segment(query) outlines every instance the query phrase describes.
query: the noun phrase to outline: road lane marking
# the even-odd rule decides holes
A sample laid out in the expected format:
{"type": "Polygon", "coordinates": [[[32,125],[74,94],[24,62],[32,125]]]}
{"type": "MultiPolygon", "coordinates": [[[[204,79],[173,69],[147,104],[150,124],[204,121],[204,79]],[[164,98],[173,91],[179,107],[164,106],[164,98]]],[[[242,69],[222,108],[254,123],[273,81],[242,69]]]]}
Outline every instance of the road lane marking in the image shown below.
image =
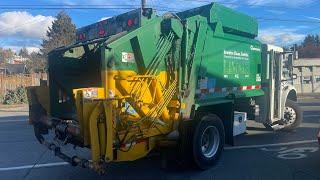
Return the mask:
{"type": "Polygon", "coordinates": [[[50,163],[42,164],[38,164],[34,166],[35,165],[26,165],[22,166],[8,167],[0,168],[0,171],[5,171],[20,170],[24,169],[37,168],[49,167],[60,166],[67,165],[70,163],[64,162],[58,162],[54,163],[50,163]]]}
{"type": "Polygon", "coordinates": [[[302,141],[297,141],[285,143],[268,144],[254,145],[238,146],[230,147],[226,147],[223,149],[228,150],[245,149],[260,148],[270,147],[285,146],[292,145],[305,144],[319,142],[316,140],[306,140],[302,141]]]}
{"type": "Polygon", "coordinates": [[[309,153],[313,153],[319,150],[319,146],[317,145],[318,146],[309,147],[303,146],[305,147],[292,147],[294,148],[282,147],[279,149],[277,146],[276,149],[271,147],[272,148],[261,148],[261,150],[269,152],[273,152],[279,159],[291,160],[302,159],[308,157],[309,153]]]}

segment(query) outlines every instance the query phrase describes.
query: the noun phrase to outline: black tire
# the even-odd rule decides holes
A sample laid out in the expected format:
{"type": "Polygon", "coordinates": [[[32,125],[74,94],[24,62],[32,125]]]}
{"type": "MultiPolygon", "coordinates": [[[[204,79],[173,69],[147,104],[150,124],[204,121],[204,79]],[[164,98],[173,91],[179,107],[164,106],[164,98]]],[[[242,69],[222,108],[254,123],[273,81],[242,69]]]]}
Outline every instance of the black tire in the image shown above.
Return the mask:
{"type": "Polygon", "coordinates": [[[218,161],[220,157],[224,147],[225,139],[225,133],[223,124],[220,118],[215,115],[209,115],[202,117],[202,119],[197,123],[193,137],[193,143],[192,147],[193,153],[193,158],[195,165],[199,168],[203,170],[205,170],[215,165],[218,161]],[[211,137],[211,138],[214,138],[213,142],[218,142],[216,138],[219,138],[219,142],[218,145],[212,145],[215,147],[213,152],[211,151],[209,146],[208,153],[207,155],[206,152],[206,145],[203,145],[204,142],[211,141],[207,139],[211,137]],[[212,135],[217,133],[217,136],[212,135]],[[211,134],[210,133],[214,132],[215,133],[211,134]],[[208,133],[210,134],[208,136],[207,133],[208,133]]]}
{"type": "Polygon", "coordinates": [[[287,117],[286,112],[287,110],[288,112],[288,108],[292,109],[295,113],[296,114],[296,118],[295,118],[294,122],[289,124],[284,127],[284,130],[292,130],[296,128],[300,125],[302,121],[303,113],[301,109],[297,104],[296,102],[289,99],[287,99],[286,102],[284,113],[285,118],[287,117]]]}

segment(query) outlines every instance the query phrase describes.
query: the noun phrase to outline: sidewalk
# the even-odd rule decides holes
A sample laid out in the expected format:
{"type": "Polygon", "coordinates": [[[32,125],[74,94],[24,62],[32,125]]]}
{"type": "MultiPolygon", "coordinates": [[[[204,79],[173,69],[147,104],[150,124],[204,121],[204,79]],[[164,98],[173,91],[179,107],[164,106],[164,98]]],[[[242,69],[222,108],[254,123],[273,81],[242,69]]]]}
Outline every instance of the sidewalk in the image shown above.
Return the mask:
{"type": "Polygon", "coordinates": [[[28,110],[28,105],[26,104],[22,104],[24,105],[0,105],[0,118],[7,117],[23,117],[25,119],[27,118],[29,113],[28,110]]]}
{"type": "Polygon", "coordinates": [[[28,104],[24,104],[12,105],[2,105],[1,103],[0,108],[0,112],[28,112],[28,104]]]}
{"type": "Polygon", "coordinates": [[[298,99],[320,99],[320,93],[302,93],[304,94],[300,94],[296,95],[298,96],[298,99]]]}

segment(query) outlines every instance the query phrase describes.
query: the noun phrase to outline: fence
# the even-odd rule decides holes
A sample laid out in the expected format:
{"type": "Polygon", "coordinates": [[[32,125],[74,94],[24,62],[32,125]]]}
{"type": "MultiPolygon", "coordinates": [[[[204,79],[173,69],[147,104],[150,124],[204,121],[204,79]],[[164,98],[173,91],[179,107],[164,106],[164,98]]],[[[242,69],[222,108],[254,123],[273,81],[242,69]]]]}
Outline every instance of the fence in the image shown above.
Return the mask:
{"type": "Polygon", "coordinates": [[[0,74],[0,96],[6,95],[5,94],[7,90],[13,90],[20,86],[26,87],[29,86],[36,86],[40,85],[40,79],[45,79],[47,78],[46,74],[39,74],[35,73],[33,74],[28,74],[10,75],[6,75],[0,74]]]}

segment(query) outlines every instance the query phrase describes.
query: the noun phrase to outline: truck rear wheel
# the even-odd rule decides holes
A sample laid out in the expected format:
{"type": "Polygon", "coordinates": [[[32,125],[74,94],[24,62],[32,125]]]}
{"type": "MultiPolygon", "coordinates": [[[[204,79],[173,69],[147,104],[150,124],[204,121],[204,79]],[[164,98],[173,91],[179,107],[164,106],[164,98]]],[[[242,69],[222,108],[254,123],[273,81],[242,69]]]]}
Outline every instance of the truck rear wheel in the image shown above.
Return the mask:
{"type": "Polygon", "coordinates": [[[225,137],[224,127],[222,122],[220,118],[214,115],[207,115],[202,118],[200,122],[196,125],[194,134],[193,139],[193,158],[195,163],[197,167],[204,170],[209,168],[217,163],[224,147],[225,137]]]}
{"type": "Polygon", "coordinates": [[[293,101],[288,99],[287,98],[286,103],[284,110],[284,117],[283,121],[285,128],[284,126],[284,130],[292,130],[296,128],[301,124],[302,120],[302,111],[300,107],[293,101]]]}

